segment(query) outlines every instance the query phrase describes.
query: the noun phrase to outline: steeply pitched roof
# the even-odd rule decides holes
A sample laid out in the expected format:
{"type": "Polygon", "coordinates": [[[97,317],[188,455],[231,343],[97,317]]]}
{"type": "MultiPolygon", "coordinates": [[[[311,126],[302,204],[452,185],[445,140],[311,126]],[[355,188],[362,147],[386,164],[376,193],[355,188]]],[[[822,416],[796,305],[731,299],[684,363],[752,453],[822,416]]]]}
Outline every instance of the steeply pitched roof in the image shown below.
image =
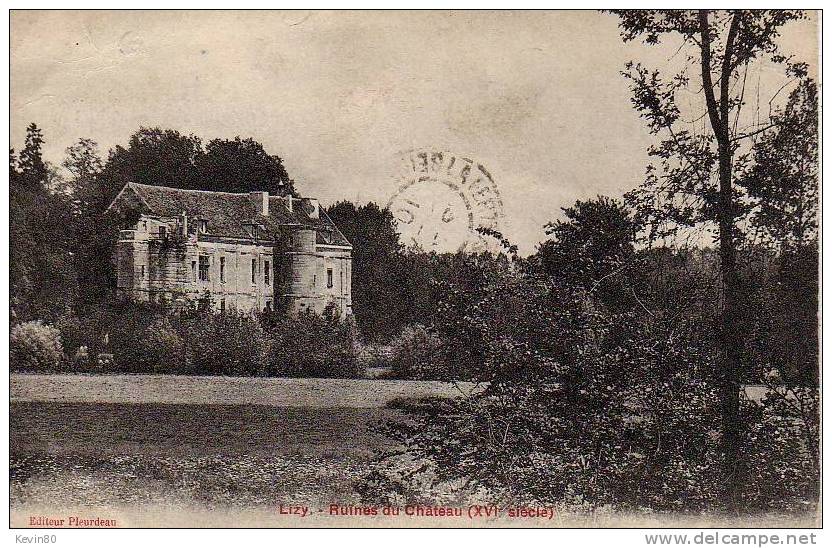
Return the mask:
{"type": "Polygon", "coordinates": [[[268,234],[276,233],[280,225],[302,225],[317,228],[317,243],[347,246],[351,245],[322,208],[319,208],[319,218],[310,217],[314,207],[307,199],[295,199],[292,212],[288,210],[287,199],[277,196],[269,196],[269,216],[262,216],[258,199],[246,193],[236,193],[190,190],[134,183],[127,183],[110,207],[122,200],[128,200],[125,194],[132,193],[149,213],[164,217],[175,217],[185,212],[189,218],[207,220],[209,235],[237,238],[251,238],[244,225],[254,223],[264,226],[268,234]]]}

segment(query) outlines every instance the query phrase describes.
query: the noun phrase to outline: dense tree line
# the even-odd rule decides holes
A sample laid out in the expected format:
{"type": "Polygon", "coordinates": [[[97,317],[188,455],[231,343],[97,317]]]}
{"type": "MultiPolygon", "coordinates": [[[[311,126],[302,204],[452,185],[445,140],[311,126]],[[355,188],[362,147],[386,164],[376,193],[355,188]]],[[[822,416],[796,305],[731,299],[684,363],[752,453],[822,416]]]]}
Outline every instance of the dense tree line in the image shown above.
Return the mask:
{"type": "MultiPolygon", "coordinates": [[[[503,268],[478,268],[484,282],[474,289],[453,283],[439,298],[438,314],[425,334],[408,332],[406,350],[424,363],[441,362],[431,370],[415,369],[416,377],[466,379],[485,389],[455,400],[404,403],[399,406],[408,418],[382,427],[397,447],[381,456],[360,488],[367,500],[395,504],[444,501],[451,504],[483,497],[504,504],[561,504],[590,511],[606,506],[633,511],[703,511],[723,508],[719,345],[720,294],[719,253],[713,249],[638,245],[632,214],[622,202],[601,197],[565,208],[563,218],[548,227],[553,237],[526,260],[506,259],[503,268]]],[[[737,327],[745,343],[740,366],[743,385],[765,385],[764,396],[743,396],[740,412],[741,485],[734,508],[743,511],[803,511],[817,502],[819,483],[817,257],[806,247],[799,251],[748,245],[739,253],[746,296],[752,304],[737,327]]]]}
{"type": "Polygon", "coordinates": [[[25,144],[18,158],[12,149],[10,155],[9,176],[10,224],[10,295],[12,320],[36,319],[53,320],[72,308],[78,300],[79,287],[75,273],[73,215],[70,198],[54,190],[55,174],[42,160],[43,134],[33,123],[28,129],[25,144]]]}

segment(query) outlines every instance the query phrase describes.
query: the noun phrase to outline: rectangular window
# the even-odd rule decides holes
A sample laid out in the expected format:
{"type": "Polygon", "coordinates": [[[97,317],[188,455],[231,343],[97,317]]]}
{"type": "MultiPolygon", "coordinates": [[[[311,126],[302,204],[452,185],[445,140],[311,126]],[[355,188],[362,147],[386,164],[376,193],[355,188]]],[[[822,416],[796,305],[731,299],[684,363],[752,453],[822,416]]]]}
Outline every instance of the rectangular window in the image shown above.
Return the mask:
{"type": "Polygon", "coordinates": [[[251,262],[251,283],[254,284],[256,283],[256,275],[257,259],[252,259],[251,262]]]}
{"type": "Polygon", "coordinates": [[[271,300],[266,300],[265,306],[266,312],[271,312],[272,310],[272,304],[271,300]]]}
{"type": "Polygon", "coordinates": [[[141,265],[140,268],[140,278],[143,279],[145,278],[145,265],[141,265]]]}
{"type": "Polygon", "coordinates": [[[220,281],[221,283],[225,283],[225,257],[220,257],[220,261],[219,265],[220,271],[220,281]]]}
{"type": "Polygon", "coordinates": [[[209,257],[206,255],[199,255],[199,280],[205,282],[209,281],[209,257]]]}
{"type": "Polygon", "coordinates": [[[195,282],[197,281],[197,262],[192,260],[191,265],[192,280],[195,282]]]}
{"type": "Polygon", "coordinates": [[[220,312],[223,313],[225,312],[226,308],[226,303],[225,299],[221,299],[220,304],[220,312]]]}
{"type": "Polygon", "coordinates": [[[327,269],[327,288],[332,288],[333,286],[333,271],[330,267],[330,269],[327,269]]]}
{"type": "Polygon", "coordinates": [[[199,232],[204,234],[208,232],[208,224],[207,220],[200,220],[199,223],[199,232]]]}
{"type": "Polygon", "coordinates": [[[270,262],[265,260],[264,265],[264,280],[267,287],[270,283],[270,262]]]}
{"type": "Polygon", "coordinates": [[[164,226],[160,226],[159,229],[159,234],[160,238],[165,238],[166,236],[166,227],[164,226]]]}

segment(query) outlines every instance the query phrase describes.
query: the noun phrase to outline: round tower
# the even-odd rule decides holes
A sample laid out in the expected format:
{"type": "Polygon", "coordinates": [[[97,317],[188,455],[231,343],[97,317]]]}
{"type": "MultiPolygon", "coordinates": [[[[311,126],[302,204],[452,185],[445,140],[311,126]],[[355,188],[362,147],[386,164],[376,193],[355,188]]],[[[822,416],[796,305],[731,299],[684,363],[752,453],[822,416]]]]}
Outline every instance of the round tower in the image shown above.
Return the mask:
{"type": "Polygon", "coordinates": [[[281,292],[289,312],[294,315],[307,309],[315,310],[316,240],[316,229],[300,226],[290,226],[285,233],[286,237],[282,247],[282,262],[285,266],[281,292]]]}

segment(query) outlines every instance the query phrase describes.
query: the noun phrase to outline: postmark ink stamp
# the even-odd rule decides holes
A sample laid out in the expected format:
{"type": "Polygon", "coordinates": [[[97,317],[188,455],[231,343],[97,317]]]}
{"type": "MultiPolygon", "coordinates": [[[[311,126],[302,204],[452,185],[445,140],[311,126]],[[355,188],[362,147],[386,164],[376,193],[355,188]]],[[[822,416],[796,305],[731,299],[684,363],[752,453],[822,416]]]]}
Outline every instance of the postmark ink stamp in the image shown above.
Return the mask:
{"type": "Polygon", "coordinates": [[[493,245],[476,229],[483,228],[499,230],[503,214],[503,205],[499,190],[491,174],[480,162],[445,151],[418,149],[402,154],[400,166],[396,175],[398,187],[386,204],[396,218],[405,245],[419,247],[427,251],[455,251],[461,249],[477,252],[488,249],[493,245]]]}

